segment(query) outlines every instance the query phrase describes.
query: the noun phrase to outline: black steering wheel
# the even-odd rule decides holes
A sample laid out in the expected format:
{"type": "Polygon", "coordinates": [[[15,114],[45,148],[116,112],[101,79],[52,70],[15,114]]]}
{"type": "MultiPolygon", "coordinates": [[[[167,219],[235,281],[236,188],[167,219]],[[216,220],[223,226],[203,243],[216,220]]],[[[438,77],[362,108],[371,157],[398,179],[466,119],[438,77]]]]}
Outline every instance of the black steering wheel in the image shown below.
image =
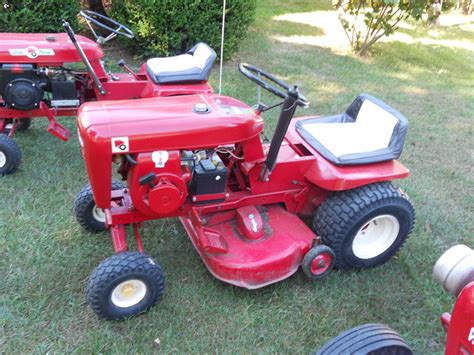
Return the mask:
{"type": "Polygon", "coordinates": [[[309,107],[309,101],[298,90],[296,86],[292,88],[287,84],[278,79],[272,75],[264,71],[249,64],[245,63],[239,63],[238,67],[240,72],[249,79],[255,83],[268,91],[273,94],[279,97],[284,99],[288,96],[288,92],[291,90],[294,95],[295,91],[297,95],[297,106],[309,107]]]}
{"type": "Polygon", "coordinates": [[[104,43],[117,35],[121,35],[126,37],[130,39],[134,38],[134,32],[124,25],[104,15],[88,10],[81,10],[79,14],[85,19],[91,30],[98,42],[104,43]],[[97,34],[92,27],[91,23],[110,32],[110,34],[105,38],[97,34]]]}

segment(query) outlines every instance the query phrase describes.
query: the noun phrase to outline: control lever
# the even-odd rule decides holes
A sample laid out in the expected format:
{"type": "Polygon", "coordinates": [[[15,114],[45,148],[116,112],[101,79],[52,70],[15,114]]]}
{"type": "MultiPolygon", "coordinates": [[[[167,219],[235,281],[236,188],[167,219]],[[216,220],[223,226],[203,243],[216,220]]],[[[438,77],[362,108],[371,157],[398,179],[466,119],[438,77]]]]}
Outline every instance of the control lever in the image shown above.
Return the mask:
{"type": "Polygon", "coordinates": [[[136,73],[125,63],[124,59],[120,59],[117,64],[122,68],[123,68],[137,80],[141,80],[140,79],[136,73]]]}

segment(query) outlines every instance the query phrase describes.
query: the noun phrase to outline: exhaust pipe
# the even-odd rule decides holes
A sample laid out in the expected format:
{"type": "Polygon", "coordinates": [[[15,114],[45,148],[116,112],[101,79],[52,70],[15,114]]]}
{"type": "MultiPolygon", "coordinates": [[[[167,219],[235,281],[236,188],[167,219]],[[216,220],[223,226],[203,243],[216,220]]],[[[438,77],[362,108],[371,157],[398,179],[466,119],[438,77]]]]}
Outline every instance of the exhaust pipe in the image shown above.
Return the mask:
{"type": "Polygon", "coordinates": [[[474,281],[474,250],[473,250],[465,245],[459,244],[447,250],[437,261],[433,269],[433,279],[443,286],[446,291],[457,297],[461,291],[469,282],[474,281]]]}

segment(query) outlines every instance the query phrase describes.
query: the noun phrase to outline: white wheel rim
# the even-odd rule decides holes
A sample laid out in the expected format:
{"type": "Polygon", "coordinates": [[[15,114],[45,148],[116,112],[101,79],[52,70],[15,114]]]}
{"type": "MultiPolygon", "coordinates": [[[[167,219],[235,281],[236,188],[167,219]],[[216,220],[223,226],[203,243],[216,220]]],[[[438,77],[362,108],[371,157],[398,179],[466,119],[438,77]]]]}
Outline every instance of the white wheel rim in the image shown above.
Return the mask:
{"type": "Polygon", "coordinates": [[[352,251],[355,256],[361,259],[370,259],[380,255],[390,248],[397,238],[400,229],[400,225],[398,219],[391,215],[381,215],[372,219],[361,227],[354,238],[352,244],[352,251]]]}
{"type": "Polygon", "coordinates": [[[2,152],[0,150],[0,168],[4,167],[6,164],[7,160],[6,155],[2,152]]]}
{"type": "Polygon", "coordinates": [[[105,223],[106,217],[105,218],[105,213],[103,209],[99,208],[96,206],[94,206],[92,212],[94,219],[100,222],[101,222],[105,223]]]}
{"type": "Polygon", "coordinates": [[[142,281],[137,279],[132,279],[123,282],[116,286],[112,292],[111,296],[111,300],[114,305],[121,308],[126,308],[131,307],[137,304],[144,299],[147,292],[147,288],[146,284],[142,281]]]}

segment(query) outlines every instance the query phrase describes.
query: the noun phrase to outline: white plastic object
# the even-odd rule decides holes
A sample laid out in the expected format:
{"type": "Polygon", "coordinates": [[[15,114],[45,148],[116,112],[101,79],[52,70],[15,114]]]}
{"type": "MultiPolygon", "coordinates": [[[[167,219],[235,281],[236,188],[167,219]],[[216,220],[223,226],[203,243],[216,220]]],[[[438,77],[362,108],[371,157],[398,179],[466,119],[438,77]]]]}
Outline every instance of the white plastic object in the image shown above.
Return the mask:
{"type": "Polygon", "coordinates": [[[459,244],[447,250],[437,261],[433,269],[433,279],[443,286],[446,291],[457,297],[465,285],[474,280],[474,250],[465,245],[459,244]]]}

